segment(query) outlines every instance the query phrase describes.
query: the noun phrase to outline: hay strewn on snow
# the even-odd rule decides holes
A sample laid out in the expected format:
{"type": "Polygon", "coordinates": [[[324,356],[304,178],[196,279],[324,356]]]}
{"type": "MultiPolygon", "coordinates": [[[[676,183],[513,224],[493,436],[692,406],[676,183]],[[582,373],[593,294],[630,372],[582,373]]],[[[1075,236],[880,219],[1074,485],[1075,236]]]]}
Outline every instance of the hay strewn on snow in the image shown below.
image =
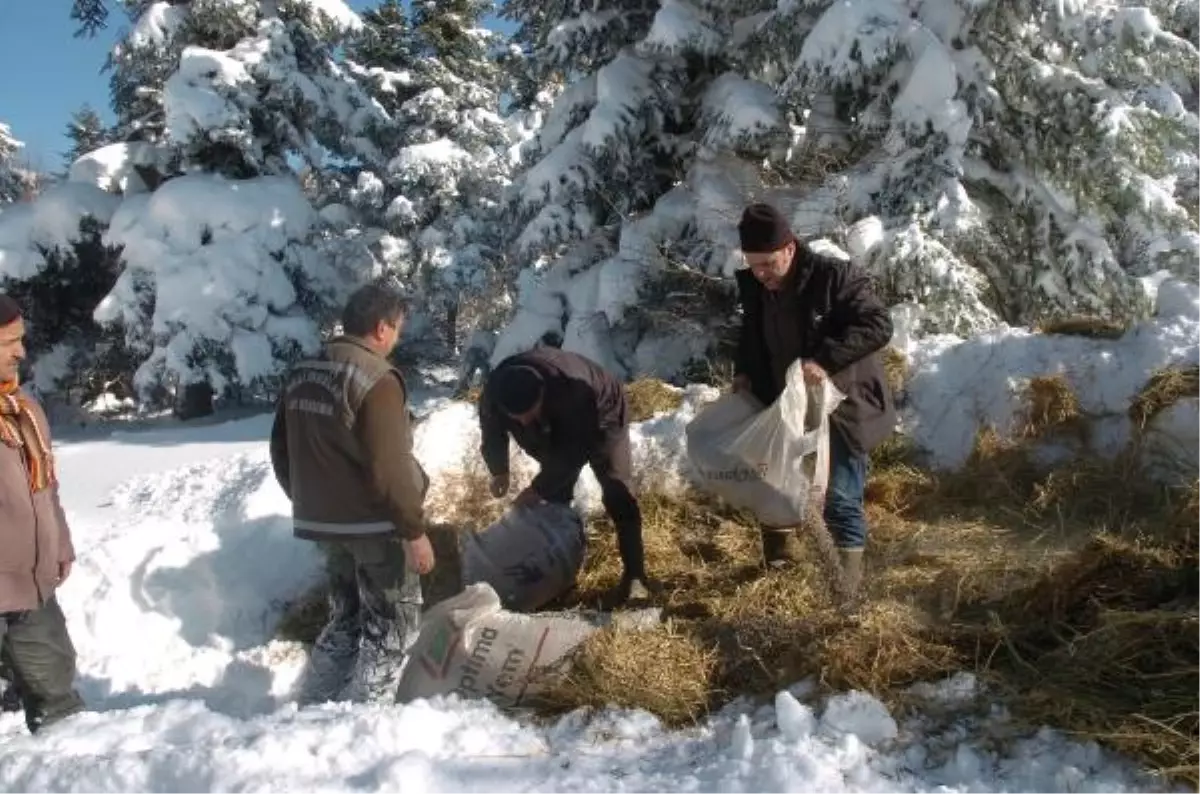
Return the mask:
{"type": "MultiPolygon", "coordinates": [[[[869,537],[864,605],[854,620],[833,609],[811,540],[809,563],[790,571],[764,571],[755,523],[701,494],[642,494],[648,570],[663,584],[655,598],[668,622],[651,632],[600,631],[581,647],[573,667],[542,700],[549,713],[611,704],[648,709],[672,725],[692,722],[738,696],[767,696],[809,675],[828,689],[860,688],[901,707],[906,686],[963,670],[974,671],[1003,695],[1017,716],[1033,727],[1046,724],[1124,751],[1179,781],[1198,782],[1197,545],[1200,486],[1184,491],[1153,485],[1142,476],[1132,452],[1109,461],[1079,458],[1047,471],[1036,464],[1026,442],[1079,429],[1078,400],[1060,377],[1044,377],[1029,383],[1024,430],[1014,441],[982,429],[970,460],[961,471],[935,475],[918,467],[904,438],[898,435],[875,452],[868,491],[869,537]]],[[[590,518],[588,556],[574,591],[547,609],[600,608],[621,574],[614,532],[606,517],[590,518]]],[[[446,492],[458,514],[436,537],[444,588],[453,588],[455,564],[442,544],[454,544],[457,525],[481,527],[499,515],[505,503],[489,498],[483,472],[468,468],[446,492]]],[[[1186,373],[1158,377],[1133,415],[1142,415],[1196,389],[1186,373]]]]}
{"type": "Polygon", "coordinates": [[[589,640],[573,657],[569,670],[554,682],[549,690],[538,695],[539,704],[552,711],[583,706],[599,708],[610,706],[647,709],[669,724],[681,724],[697,720],[707,708],[716,654],[688,632],[682,631],[671,621],[652,629],[641,631],[601,631],[589,640]]]}
{"type": "Polygon", "coordinates": [[[1154,374],[1144,388],[1134,399],[1129,412],[1130,417],[1137,428],[1144,429],[1155,416],[1181,399],[1200,396],[1200,367],[1193,367],[1164,369],[1154,374]]]}
{"type": "Polygon", "coordinates": [[[1043,438],[1056,431],[1073,427],[1079,434],[1084,428],[1079,400],[1064,375],[1059,375],[1032,377],[1026,387],[1025,398],[1024,425],[1020,434],[1027,438],[1043,438]]]}
{"type": "MultiPolygon", "coordinates": [[[[671,722],[688,721],[741,695],[767,695],[810,675],[830,689],[861,688],[899,706],[906,686],[962,670],[973,671],[999,690],[1031,727],[1045,724],[1104,742],[1180,780],[1197,780],[1196,541],[1199,509],[1195,495],[1153,485],[1142,476],[1132,453],[1110,461],[1079,459],[1050,470],[1041,469],[1023,440],[1080,432],[1078,400],[1060,376],[1032,380],[1027,395],[1024,432],[1012,441],[984,429],[964,470],[937,476],[916,466],[902,436],[876,450],[868,496],[871,527],[865,605],[854,621],[832,609],[817,561],[790,572],[763,571],[754,523],[695,493],[675,498],[652,493],[643,497],[648,567],[665,585],[659,600],[673,625],[654,639],[653,658],[670,658],[669,643],[693,665],[704,659],[704,693],[689,679],[664,678],[634,638],[620,644],[606,631],[584,646],[587,673],[557,691],[559,711],[607,702],[649,708],[671,722]],[[629,681],[656,681],[652,696],[640,697],[629,681]]],[[[589,529],[589,558],[568,603],[594,607],[620,576],[613,533],[606,519],[594,518],[589,529]]]]}
{"type": "Polygon", "coordinates": [[[634,381],[626,386],[629,405],[631,422],[642,422],[653,418],[658,415],[674,412],[682,405],[683,399],[682,392],[657,379],[649,378],[642,378],[634,381]]]}
{"type": "Polygon", "coordinates": [[[1067,317],[1044,321],[1037,326],[1038,332],[1051,335],[1060,335],[1079,336],[1096,339],[1119,339],[1127,332],[1128,326],[1123,323],[1103,318],[1090,316],[1080,316],[1078,317],[1067,317]]]}

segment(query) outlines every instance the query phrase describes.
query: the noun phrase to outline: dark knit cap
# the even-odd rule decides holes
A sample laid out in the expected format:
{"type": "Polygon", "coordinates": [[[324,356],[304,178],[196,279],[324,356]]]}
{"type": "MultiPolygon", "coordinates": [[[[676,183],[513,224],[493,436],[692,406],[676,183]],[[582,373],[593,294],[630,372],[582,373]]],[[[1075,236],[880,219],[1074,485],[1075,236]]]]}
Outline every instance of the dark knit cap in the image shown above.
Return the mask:
{"type": "Polygon", "coordinates": [[[500,408],[508,414],[514,416],[525,414],[533,408],[541,397],[544,383],[540,374],[534,368],[524,365],[514,365],[499,369],[495,374],[492,386],[495,390],[495,398],[500,408]]]}
{"type": "Polygon", "coordinates": [[[738,225],[741,249],[745,253],[770,253],[781,249],[795,240],[789,223],[775,207],[764,203],[756,203],[746,208],[738,225]]]}
{"type": "Polygon", "coordinates": [[[5,326],[13,322],[22,316],[22,313],[19,305],[13,298],[6,294],[0,294],[0,326],[5,326]]]}

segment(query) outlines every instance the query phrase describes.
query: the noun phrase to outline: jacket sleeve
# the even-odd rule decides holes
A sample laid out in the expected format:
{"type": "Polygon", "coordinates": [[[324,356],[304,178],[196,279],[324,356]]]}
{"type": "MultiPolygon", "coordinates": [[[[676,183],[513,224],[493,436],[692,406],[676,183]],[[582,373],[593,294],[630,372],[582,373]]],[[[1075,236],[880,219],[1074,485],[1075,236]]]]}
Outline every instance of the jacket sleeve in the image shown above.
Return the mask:
{"type": "Polygon", "coordinates": [[[873,290],[868,276],[862,269],[850,263],[838,262],[834,267],[835,274],[832,285],[833,305],[830,320],[830,330],[823,339],[813,359],[829,374],[837,373],[887,345],[893,335],[893,325],[889,312],[873,290]]]}
{"type": "Polygon", "coordinates": [[[58,543],[58,562],[73,562],[76,558],[68,522],[60,500],[58,484],[56,482],[53,486],[52,500],[54,509],[58,519],[60,529],[58,543]]]}
{"type": "Polygon", "coordinates": [[[574,383],[568,394],[546,401],[553,406],[552,424],[558,433],[558,446],[552,450],[530,485],[542,498],[548,498],[568,487],[572,487],[584,466],[599,448],[603,439],[608,431],[606,418],[601,416],[594,389],[574,383]]]}
{"type": "Polygon", "coordinates": [[[509,434],[502,417],[491,400],[485,387],[478,401],[478,412],[481,435],[481,453],[489,473],[494,476],[509,474],[510,463],[509,456],[509,434]]]}
{"type": "Polygon", "coordinates": [[[273,470],[277,481],[284,493],[291,499],[291,488],[290,465],[288,454],[286,430],[285,405],[285,400],[281,397],[277,406],[270,438],[270,456],[273,470]]]}
{"type": "Polygon", "coordinates": [[[359,410],[354,428],[356,436],[364,452],[364,461],[372,488],[386,506],[398,533],[403,539],[416,539],[425,533],[423,506],[427,482],[425,474],[413,452],[412,431],[404,388],[396,377],[384,376],[368,393],[359,410]]]}

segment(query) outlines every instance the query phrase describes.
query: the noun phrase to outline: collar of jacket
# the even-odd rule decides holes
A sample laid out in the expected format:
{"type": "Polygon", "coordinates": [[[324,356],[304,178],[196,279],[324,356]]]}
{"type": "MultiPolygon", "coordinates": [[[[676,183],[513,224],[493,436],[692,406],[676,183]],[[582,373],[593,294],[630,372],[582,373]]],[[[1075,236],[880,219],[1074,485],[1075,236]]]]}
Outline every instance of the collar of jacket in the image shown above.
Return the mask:
{"type": "Polygon", "coordinates": [[[813,271],[812,264],[808,255],[808,249],[801,244],[797,242],[791,268],[781,287],[781,291],[787,290],[797,295],[802,295],[813,271]]]}
{"type": "Polygon", "coordinates": [[[330,339],[326,344],[327,347],[337,344],[348,344],[359,348],[371,354],[387,360],[387,357],[379,353],[367,345],[365,341],[357,337],[343,334],[330,339]]]}

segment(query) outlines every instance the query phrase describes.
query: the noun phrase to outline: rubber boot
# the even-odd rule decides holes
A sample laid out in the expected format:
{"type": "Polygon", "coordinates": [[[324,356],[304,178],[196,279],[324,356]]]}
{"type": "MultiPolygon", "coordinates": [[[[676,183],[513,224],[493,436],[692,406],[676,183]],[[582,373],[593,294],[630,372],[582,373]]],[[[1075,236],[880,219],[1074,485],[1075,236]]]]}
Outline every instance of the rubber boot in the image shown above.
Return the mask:
{"type": "Polygon", "coordinates": [[[848,617],[855,618],[863,601],[861,590],[861,585],[863,573],[863,549],[838,549],[840,564],[843,591],[839,600],[839,610],[848,617]]]}
{"type": "Polygon", "coordinates": [[[857,598],[861,584],[863,571],[863,549],[839,549],[839,555],[846,591],[851,598],[857,598]]]}
{"type": "Polygon", "coordinates": [[[810,534],[817,551],[820,569],[824,574],[832,602],[838,605],[845,603],[848,599],[842,568],[842,564],[833,537],[829,532],[823,521],[818,524],[814,524],[810,534]]]}
{"type": "Polygon", "coordinates": [[[794,528],[779,528],[761,527],[764,559],[767,566],[775,568],[780,568],[793,565],[802,559],[803,553],[794,528]]]}

